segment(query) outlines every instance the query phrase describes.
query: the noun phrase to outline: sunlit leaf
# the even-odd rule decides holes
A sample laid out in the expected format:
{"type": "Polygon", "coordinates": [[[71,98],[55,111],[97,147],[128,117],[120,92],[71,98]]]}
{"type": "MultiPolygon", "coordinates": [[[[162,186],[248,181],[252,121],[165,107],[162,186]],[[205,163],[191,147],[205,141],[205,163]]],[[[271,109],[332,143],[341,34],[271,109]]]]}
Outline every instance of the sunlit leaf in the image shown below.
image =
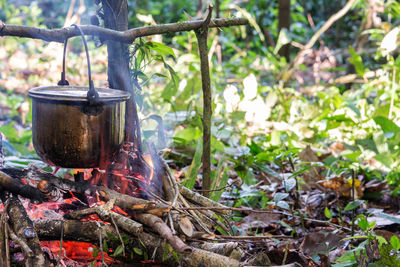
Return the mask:
{"type": "Polygon", "coordinates": [[[381,43],[380,48],[381,48],[384,55],[386,55],[392,52],[397,48],[398,42],[397,38],[400,31],[400,27],[394,27],[390,32],[386,34],[381,43]]]}
{"type": "Polygon", "coordinates": [[[392,121],[384,117],[380,116],[374,118],[375,123],[379,125],[384,133],[386,138],[391,138],[395,136],[395,134],[399,133],[400,131],[400,127],[398,126],[392,121]]]}

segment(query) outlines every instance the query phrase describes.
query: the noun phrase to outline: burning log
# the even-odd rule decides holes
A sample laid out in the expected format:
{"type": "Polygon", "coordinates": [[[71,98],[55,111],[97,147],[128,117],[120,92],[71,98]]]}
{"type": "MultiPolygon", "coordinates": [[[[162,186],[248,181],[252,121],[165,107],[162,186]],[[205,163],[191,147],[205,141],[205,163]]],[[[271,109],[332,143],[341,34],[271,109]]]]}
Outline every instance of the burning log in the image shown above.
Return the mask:
{"type": "Polygon", "coordinates": [[[19,181],[14,179],[5,173],[0,171],[0,186],[1,190],[13,193],[13,194],[20,195],[26,198],[41,202],[45,199],[42,193],[37,189],[31,186],[24,184],[19,181]]]}
{"type": "Polygon", "coordinates": [[[67,218],[75,219],[79,220],[85,218],[89,215],[96,214],[104,221],[110,222],[114,224],[123,230],[132,235],[138,236],[143,230],[143,225],[134,221],[131,219],[114,212],[106,209],[103,204],[103,206],[98,206],[91,208],[86,209],[72,212],[67,215],[67,218]]]}
{"type": "MultiPolygon", "coordinates": [[[[168,166],[160,159],[162,175],[166,177],[164,183],[160,182],[164,186],[164,199],[158,197],[154,200],[147,200],[119,193],[107,187],[92,185],[86,180],[78,182],[66,179],[62,179],[50,173],[44,171],[32,165],[24,169],[3,168],[4,175],[13,181],[19,183],[18,179],[23,180],[31,187],[36,185],[37,189],[46,201],[57,199],[63,201],[65,197],[71,198],[76,193],[91,196],[91,202],[96,199],[109,202],[104,205],[89,207],[84,203],[79,204],[80,210],[76,210],[77,206],[72,205],[68,206],[70,210],[65,212],[65,221],[55,220],[43,220],[35,221],[33,226],[40,240],[60,240],[62,234],[63,239],[72,241],[81,240],[100,245],[100,239],[106,240],[109,248],[115,249],[121,245],[125,246],[123,241],[118,242],[109,238],[109,234],[121,237],[121,233],[132,237],[126,247],[132,249],[144,245],[148,255],[155,253],[156,259],[167,263],[176,264],[177,259],[173,257],[165,258],[165,253],[170,254],[167,247],[160,245],[160,238],[164,239],[179,254],[179,262],[188,266],[197,266],[203,264],[210,266],[238,266],[240,262],[219,254],[229,255],[228,251],[232,245],[226,245],[215,246],[194,244],[198,249],[191,246],[178,237],[175,230],[187,237],[192,238],[211,239],[215,236],[212,229],[217,225],[228,231],[230,230],[216,218],[214,211],[207,209],[202,209],[204,204],[208,207],[216,207],[216,211],[223,215],[231,213],[229,208],[208,199],[176,183],[175,178],[168,173],[168,166]],[[78,221],[84,219],[90,219],[94,213],[101,222],[85,221],[78,221]],[[121,214],[111,210],[113,206],[120,209],[121,214]],[[169,196],[165,192],[168,186],[171,190],[169,196]],[[165,216],[166,220],[160,219],[165,216]],[[202,231],[201,236],[198,231],[202,231]],[[165,223],[169,220],[169,224],[165,223]]],[[[98,182],[101,178],[96,172],[92,172],[98,182]]],[[[153,161],[157,160],[158,155],[152,155],[153,161]]]]}
{"type": "Polygon", "coordinates": [[[34,181],[42,183],[39,187],[43,190],[43,193],[48,193],[55,189],[63,190],[67,192],[69,191],[91,195],[97,193],[106,201],[113,199],[115,199],[115,204],[121,208],[138,212],[147,212],[161,216],[164,213],[170,210],[169,206],[123,194],[102,186],[94,186],[87,183],[74,182],[66,179],[62,179],[49,172],[46,172],[31,164],[28,168],[21,169],[11,168],[3,168],[2,171],[7,174],[15,178],[21,179],[25,178],[34,181]],[[45,181],[50,184],[44,184],[40,181],[45,181]]]}

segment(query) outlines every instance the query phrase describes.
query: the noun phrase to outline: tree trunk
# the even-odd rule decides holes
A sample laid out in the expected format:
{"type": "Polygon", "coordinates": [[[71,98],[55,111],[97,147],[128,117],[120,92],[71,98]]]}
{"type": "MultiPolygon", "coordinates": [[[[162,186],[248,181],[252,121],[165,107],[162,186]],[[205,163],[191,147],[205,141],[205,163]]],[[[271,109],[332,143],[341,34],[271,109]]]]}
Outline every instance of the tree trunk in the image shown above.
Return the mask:
{"type": "MultiPolygon", "coordinates": [[[[290,0],[279,0],[278,3],[279,7],[278,22],[278,31],[280,32],[282,28],[286,28],[289,32],[290,28],[290,0]]],[[[279,55],[284,56],[286,59],[288,63],[290,59],[290,45],[286,44],[278,51],[279,55]]]]}
{"type": "MultiPolygon", "coordinates": [[[[141,153],[142,147],[141,149],[140,131],[138,123],[138,117],[136,105],[134,89],[132,84],[129,66],[129,54],[128,45],[123,43],[107,40],[108,62],[108,76],[109,86],[112,88],[119,89],[125,91],[130,92],[131,96],[127,104],[126,116],[125,127],[126,125],[125,141],[136,143],[136,147],[141,153]]],[[[128,9],[127,0],[102,0],[104,11],[104,24],[106,28],[121,31],[126,31],[128,28],[128,9]]]]}

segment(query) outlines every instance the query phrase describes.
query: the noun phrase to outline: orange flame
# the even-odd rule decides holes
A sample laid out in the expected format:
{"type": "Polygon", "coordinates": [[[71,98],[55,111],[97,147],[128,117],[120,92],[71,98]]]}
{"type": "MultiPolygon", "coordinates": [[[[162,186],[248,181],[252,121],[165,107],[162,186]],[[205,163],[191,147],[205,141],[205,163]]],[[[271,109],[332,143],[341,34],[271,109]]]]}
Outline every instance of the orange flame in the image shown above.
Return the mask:
{"type": "Polygon", "coordinates": [[[153,179],[154,173],[154,164],[152,160],[150,155],[148,154],[144,155],[143,156],[143,157],[147,163],[150,167],[151,170],[149,179],[151,181],[153,179]]]}

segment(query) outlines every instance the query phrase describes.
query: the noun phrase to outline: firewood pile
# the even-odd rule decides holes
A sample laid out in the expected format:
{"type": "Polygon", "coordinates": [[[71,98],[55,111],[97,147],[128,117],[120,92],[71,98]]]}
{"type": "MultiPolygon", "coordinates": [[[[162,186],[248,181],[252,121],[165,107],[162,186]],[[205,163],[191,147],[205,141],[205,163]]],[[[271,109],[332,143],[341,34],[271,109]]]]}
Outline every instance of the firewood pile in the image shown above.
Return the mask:
{"type": "Polygon", "coordinates": [[[167,164],[152,147],[148,148],[151,154],[145,155],[132,150],[132,146],[126,144],[105,172],[94,169],[85,178],[82,172],[77,172],[72,179],[58,177],[33,165],[23,168],[6,168],[2,166],[0,173],[0,196],[3,205],[0,224],[0,266],[9,266],[15,264],[25,266],[88,266],[91,262],[97,266],[115,266],[145,262],[187,266],[238,266],[242,253],[237,242],[228,242],[229,238],[216,233],[231,232],[225,217],[230,215],[231,210],[223,205],[213,201],[177,183],[167,164]]]}

